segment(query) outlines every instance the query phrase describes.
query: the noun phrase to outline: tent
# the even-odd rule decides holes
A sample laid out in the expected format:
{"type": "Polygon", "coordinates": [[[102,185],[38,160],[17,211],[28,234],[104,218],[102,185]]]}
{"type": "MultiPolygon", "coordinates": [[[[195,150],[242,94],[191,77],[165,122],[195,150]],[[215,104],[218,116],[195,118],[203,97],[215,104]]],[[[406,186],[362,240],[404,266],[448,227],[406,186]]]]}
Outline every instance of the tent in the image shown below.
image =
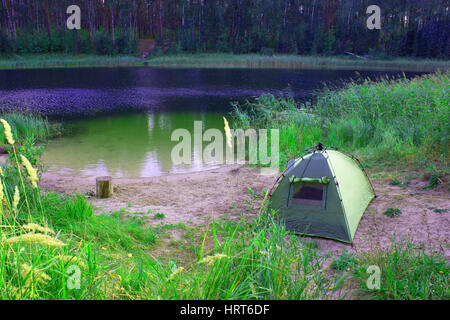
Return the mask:
{"type": "Polygon", "coordinates": [[[287,229],[304,235],[324,237],[350,243],[352,242],[360,220],[368,205],[375,196],[372,186],[367,176],[356,158],[344,154],[334,149],[326,148],[320,143],[315,147],[308,149],[308,153],[300,158],[289,162],[285,171],[278,180],[279,184],[272,194],[269,207],[276,211],[275,216],[278,221],[285,223],[287,229]]]}

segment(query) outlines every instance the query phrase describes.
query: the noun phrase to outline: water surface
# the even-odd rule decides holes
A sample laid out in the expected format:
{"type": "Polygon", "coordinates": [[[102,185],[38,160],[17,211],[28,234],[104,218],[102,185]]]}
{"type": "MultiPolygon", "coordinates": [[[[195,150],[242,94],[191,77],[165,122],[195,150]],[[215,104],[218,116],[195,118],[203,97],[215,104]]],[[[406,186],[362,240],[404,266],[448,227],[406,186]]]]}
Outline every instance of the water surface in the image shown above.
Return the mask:
{"type": "MultiPolygon", "coordinates": [[[[309,99],[316,90],[323,88],[324,83],[338,85],[350,79],[371,77],[373,79],[386,76],[395,77],[401,72],[368,71],[360,71],[359,74],[348,70],[296,70],[274,69],[153,69],[145,67],[123,67],[121,68],[89,68],[6,70],[0,71],[0,110],[27,110],[56,117],[87,116],[114,112],[143,111],[147,112],[160,111],[223,111],[229,109],[230,101],[239,101],[265,93],[288,94],[299,100],[309,99]]],[[[406,73],[407,76],[412,76],[416,73],[406,73]]]]}
{"type": "MultiPolygon", "coordinates": [[[[177,143],[170,141],[171,133],[178,128],[184,128],[192,132],[194,120],[203,121],[205,128],[216,128],[223,130],[222,115],[228,115],[232,101],[242,101],[265,93],[288,94],[301,101],[309,99],[326,84],[337,87],[349,79],[391,77],[403,76],[401,72],[332,70],[234,69],[155,69],[144,67],[113,68],[50,69],[6,70],[0,71],[0,111],[24,110],[36,112],[70,122],[74,129],[73,135],[51,140],[42,159],[53,171],[84,176],[111,175],[115,177],[148,177],[169,173],[195,171],[211,168],[201,162],[201,148],[198,144],[192,148],[192,165],[174,165],[170,158],[172,147],[177,143]]],[[[418,73],[405,72],[408,78],[418,73]]]]}
{"type": "MultiPolygon", "coordinates": [[[[73,122],[75,132],[69,136],[55,139],[50,142],[43,156],[44,163],[51,166],[51,170],[63,174],[71,174],[85,176],[97,176],[110,175],[114,177],[125,177],[129,178],[159,176],[165,173],[177,173],[203,170],[218,167],[213,164],[207,165],[202,162],[202,145],[193,143],[194,121],[202,121],[204,130],[211,128],[217,128],[223,131],[224,124],[221,114],[213,112],[154,112],[146,114],[129,114],[105,116],[73,122]],[[171,150],[179,141],[171,141],[171,133],[178,128],[185,128],[192,134],[192,147],[191,164],[174,165],[171,160],[171,150]]],[[[203,149],[208,144],[204,142],[203,149]]]]}

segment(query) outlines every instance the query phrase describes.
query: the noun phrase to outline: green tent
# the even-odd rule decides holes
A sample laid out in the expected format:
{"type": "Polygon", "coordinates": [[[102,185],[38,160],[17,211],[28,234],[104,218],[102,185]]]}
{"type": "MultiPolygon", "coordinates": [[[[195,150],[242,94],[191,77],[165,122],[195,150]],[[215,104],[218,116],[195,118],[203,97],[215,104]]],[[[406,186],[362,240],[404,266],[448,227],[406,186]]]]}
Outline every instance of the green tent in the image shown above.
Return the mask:
{"type": "Polygon", "coordinates": [[[275,217],[280,221],[285,223],[287,229],[301,234],[324,237],[351,243],[355,234],[358,224],[364,212],[371,201],[375,196],[374,191],[365,173],[359,165],[356,159],[348,156],[336,150],[326,149],[320,144],[316,147],[310,149],[308,154],[298,159],[289,162],[285,171],[280,177],[280,181],[276,189],[271,196],[270,207],[276,211],[275,217]]]}

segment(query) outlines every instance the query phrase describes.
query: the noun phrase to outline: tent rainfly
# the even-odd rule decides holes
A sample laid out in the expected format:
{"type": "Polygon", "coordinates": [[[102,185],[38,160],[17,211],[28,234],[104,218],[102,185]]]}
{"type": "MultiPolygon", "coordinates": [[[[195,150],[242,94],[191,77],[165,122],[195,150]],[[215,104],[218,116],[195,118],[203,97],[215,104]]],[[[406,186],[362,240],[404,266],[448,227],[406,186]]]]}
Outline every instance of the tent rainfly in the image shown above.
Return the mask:
{"type": "Polygon", "coordinates": [[[286,225],[286,229],[305,235],[322,237],[352,243],[360,220],[368,205],[375,196],[372,186],[367,176],[355,158],[350,157],[336,150],[324,148],[320,142],[316,147],[310,149],[308,154],[298,159],[290,161],[277,187],[271,196],[270,207],[276,211],[275,217],[286,225]]]}

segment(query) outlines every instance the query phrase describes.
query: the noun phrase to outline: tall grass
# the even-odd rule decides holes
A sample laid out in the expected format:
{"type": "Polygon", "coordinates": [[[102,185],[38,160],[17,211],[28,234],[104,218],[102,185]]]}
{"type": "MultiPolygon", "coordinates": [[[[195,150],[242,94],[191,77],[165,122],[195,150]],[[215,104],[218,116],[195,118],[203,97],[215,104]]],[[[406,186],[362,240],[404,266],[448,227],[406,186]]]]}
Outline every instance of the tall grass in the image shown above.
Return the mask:
{"type": "Polygon", "coordinates": [[[276,224],[269,213],[263,213],[253,222],[243,219],[238,223],[218,223],[213,220],[203,233],[203,239],[194,259],[182,266],[175,259],[164,262],[151,254],[152,247],[157,241],[158,231],[144,226],[145,220],[135,217],[126,217],[126,212],[119,211],[111,215],[94,215],[92,206],[88,204],[83,196],[69,197],[49,192],[44,194],[30,180],[36,177],[29,172],[37,169],[24,165],[20,150],[10,145],[10,165],[3,170],[0,182],[0,262],[0,299],[81,299],[104,298],[136,299],[140,298],[157,299],[297,299],[327,298],[329,281],[321,270],[324,258],[299,238],[288,235],[283,227],[276,224]],[[76,279],[80,279],[78,290],[76,279]]]}
{"type": "MultiPolygon", "coordinates": [[[[428,59],[398,58],[366,60],[360,60],[345,56],[315,56],[281,55],[267,56],[256,54],[239,54],[239,55],[223,53],[184,54],[156,55],[147,60],[149,67],[188,68],[273,68],[296,69],[346,69],[373,70],[433,71],[438,69],[446,70],[450,67],[449,61],[428,59]]],[[[8,58],[4,57],[0,60],[0,69],[42,68],[57,67],[101,67],[124,66],[143,66],[143,61],[139,57],[131,56],[109,56],[87,55],[47,54],[15,55],[8,58]]]]}
{"type": "Polygon", "coordinates": [[[449,125],[450,73],[423,76],[410,80],[384,80],[377,82],[372,82],[367,80],[361,84],[350,83],[343,91],[328,91],[319,97],[314,110],[327,122],[328,129],[326,132],[329,142],[334,145],[349,147],[353,149],[361,149],[361,153],[373,153],[377,159],[388,156],[407,160],[417,157],[437,159],[441,156],[448,155],[448,145],[450,136],[449,125]]]}
{"type": "Polygon", "coordinates": [[[448,281],[449,275],[449,266],[448,261],[442,257],[426,253],[424,249],[418,249],[412,243],[404,242],[397,244],[392,242],[391,247],[385,251],[381,250],[377,250],[363,253],[357,257],[358,263],[352,267],[355,278],[360,282],[360,288],[358,291],[363,294],[366,298],[377,299],[395,299],[399,300],[412,299],[420,299],[424,300],[435,299],[442,299],[446,300],[450,299],[450,289],[448,281]],[[371,265],[375,265],[379,266],[381,273],[380,290],[371,290],[367,288],[367,268],[371,265]]]}
{"type": "Polygon", "coordinates": [[[409,80],[405,79],[393,80],[384,79],[377,81],[366,80],[362,83],[350,83],[342,90],[326,90],[318,96],[313,106],[309,103],[298,105],[289,97],[275,97],[271,95],[264,95],[251,102],[234,106],[234,115],[236,126],[251,127],[279,128],[281,160],[296,158],[307,147],[313,146],[319,141],[331,146],[350,151],[370,161],[377,162],[395,161],[401,163],[419,163],[437,161],[444,163],[448,162],[449,140],[449,87],[450,73],[439,73],[409,80]]]}
{"type": "Polygon", "coordinates": [[[326,298],[329,292],[328,287],[330,282],[321,270],[324,260],[315,250],[297,237],[289,236],[283,228],[272,221],[270,215],[264,215],[251,224],[243,221],[236,225],[231,224],[225,227],[221,236],[217,235],[217,224],[213,221],[204,235],[204,239],[197,258],[190,266],[179,267],[174,264],[163,265],[156,259],[147,259],[142,263],[154,272],[154,283],[149,279],[142,279],[139,286],[154,288],[156,296],[173,299],[309,299],[326,298]],[[204,244],[208,237],[212,237],[213,246],[209,253],[206,252],[204,244]]]}
{"type": "Polygon", "coordinates": [[[40,68],[57,68],[80,67],[104,67],[127,66],[142,66],[142,61],[140,58],[132,56],[109,56],[87,55],[50,54],[35,54],[33,55],[25,55],[21,56],[15,55],[8,58],[3,57],[0,61],[0,69],[17,69],[40,68]]]}
{"type": "MultiPolygon", "coordinates": [[[[28,139],[26,138],[38,141],[40,140],[44,140],[50,136],[52,131],[51,126],[47,119],[37,115],[26,114],[16,113],[11,113],[7,114],[1,115],[0,116],[4,119],[10,124],[13,134],[20,143],[28,139]]],[[[0,130],[0,145],[6,143],[3,130],[0,130]]]]}
{"type": "MultiPolygon", "coordinates": [[[[336,284],[343,279],[330,274],[331,270],[325,266],[328,257],[319,253],[315,245],[287,232],[283,225],[276,224],[272,212],[255,208],[254,202],[259,196],[253,193],[247,207],[242,210],[240,221],[213,220],[195,235],[189,229],[188,242],[194,245],[190,255],[187,260],[165,252],[161,258],[155,251],[167,228],[147,227],[145,217],[138,214],[129,215],[124,209],[109,215],[95,215],[92,207],[82,195],[70,196],[41,191],[38,185],[33,185],[29,179],[34,177],[28,173],[35,168],[24,167],[20,149],[12,145],[9,166],[5,167],[0,177],[0,299],[325,299],[337,297],[336,284]]],[[[439,298],[448,297],[447,279],[449,267],[437,256],[416,256],[409,252],[393,249],[389,253],[369,254],[353,265],[356,274],[361,276],[366,264],[380,264],[386,274],[383,285],[379,298],[439,298]]],[[[281,120],[295,109],[277,113],[281,120]]],[[[266,121],[264,116],[257,121],[266,121]]]]}
{"type": "Polygon", "coordinates": [[[416,71],[434,71],[438,69],[446,70],[450,67],[448,61],[413,59],[396,58],[380,60],[359,60],[345,56],[311,56],[289,55],[281,55],[267,56],[256,54],[242,54],[238,55],[217,53],[215,54],[183,54],[160,56],[154,57],[149,60],[149,66],[156,67],[168,67],[215,68],[256,68],[279,69],[346,69],[373,70],[393,70],[416,71]]]}

